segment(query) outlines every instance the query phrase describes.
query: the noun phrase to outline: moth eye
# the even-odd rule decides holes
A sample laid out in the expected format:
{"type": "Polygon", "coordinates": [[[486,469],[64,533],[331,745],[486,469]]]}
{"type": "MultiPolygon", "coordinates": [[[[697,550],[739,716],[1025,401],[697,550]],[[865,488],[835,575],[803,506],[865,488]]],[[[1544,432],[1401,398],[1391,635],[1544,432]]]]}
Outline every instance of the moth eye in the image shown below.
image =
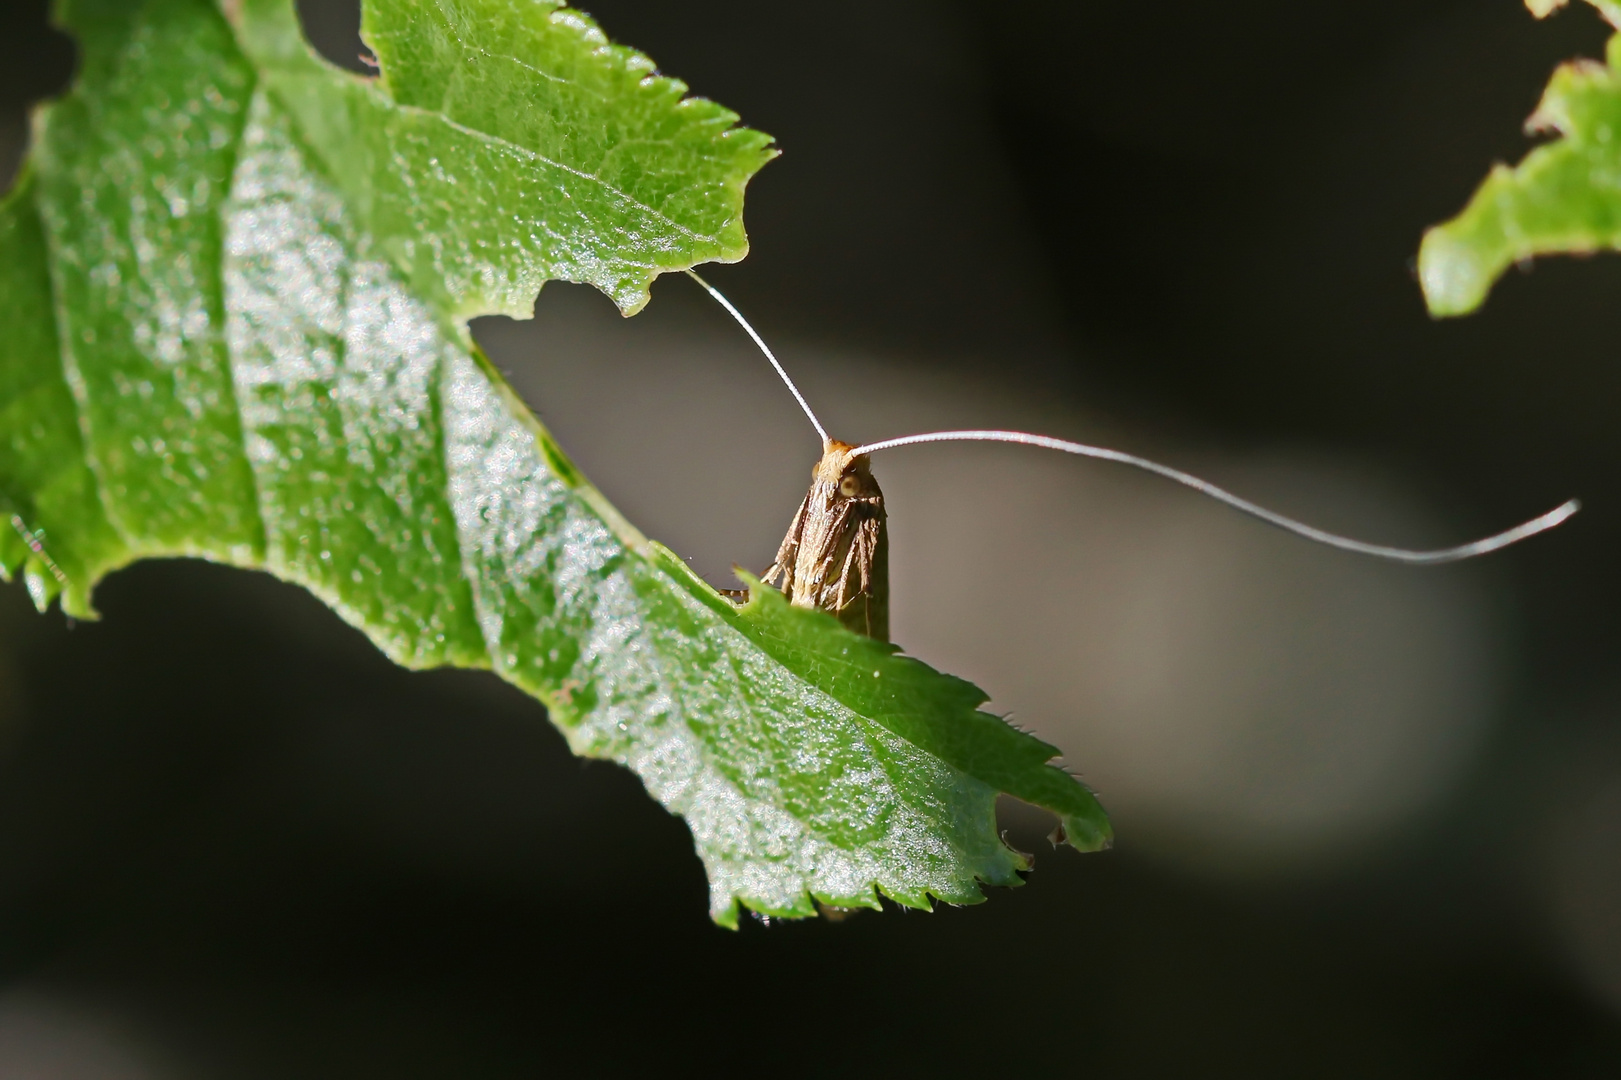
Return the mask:
{"type": "Polygon", "coordinates": [[[861,486],[859,479],[853,475],[847,475],[841,479],[839,486],[839,492],[846,497],[852,497],[856,495],[860,492],[861,486]]]}

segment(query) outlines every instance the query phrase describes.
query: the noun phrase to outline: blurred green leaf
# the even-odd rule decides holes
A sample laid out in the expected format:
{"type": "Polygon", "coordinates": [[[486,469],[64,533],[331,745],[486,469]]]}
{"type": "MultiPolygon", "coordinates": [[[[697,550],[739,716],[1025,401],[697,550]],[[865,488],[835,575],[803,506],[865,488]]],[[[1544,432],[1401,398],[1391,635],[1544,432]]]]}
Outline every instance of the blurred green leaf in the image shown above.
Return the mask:
{"type": "MultiPolygon", "coordinates": [[[[1430,312],[1438,317],[1466,314],[1479,307],[1500,275],[1511,265],[1543,254],[1596,252],[1621,248],[1621,36],[1611,38],[1606,65],[1583,60],[1559,67],[1526,126],[1528,133],[1553,133],[1559,137],[1531,151],[1516,167],[1496,166],[1458,217],[1426,231],[1419,254],[1419,277],[1430,312]]],[[[1611,0],[1590,0],[1613,25],[1621,25],[1621,5],[1611,0]]],[[[1533,13],[1541,17],[1563,5],[1564,0],[1526,0],[1533,13]]]]}
{"type": "Polygon", "coordinates": [[[23,575],[41,608],[56,595],[70,615],[90,616],[90,590],[102,575],[141,556],[192,555],[268,571],[309,588],[403,665],[488,667],[542,700],[576,752],[627,764],[663,804],[687,819],[711,881],[713,917],[735,925],[740,903],[768,915],[813,915],[814,902],[876,907],[877,891],[908,905],[981,900],[980,882],[1013,885],[1027,862],[997,837],[993,802],[1001,790],[1054,810],[1076,847],[1106,846],[1109,823],[1088,790],[1049,763],[1056,750],[979,711],[984,694],[764,590],[739,610],[630,525],[584,479],[470,341],[465,320],[486,312],[528,315],[536,289],[553,277],[591,283],[634,312],[657,273],[744,255],[743,185],[772,155],[768,139],[605,38],[587,18],[547,0],[374,0],[363,27],[383,66],[380,80],[350,77],[311,55],[286,0],[72,0],[60,12],[83,48],[80,85],[41,115],[25,176],[0,206],[0,314],[10,331],[0,361],[0,565],[23,575]]]}

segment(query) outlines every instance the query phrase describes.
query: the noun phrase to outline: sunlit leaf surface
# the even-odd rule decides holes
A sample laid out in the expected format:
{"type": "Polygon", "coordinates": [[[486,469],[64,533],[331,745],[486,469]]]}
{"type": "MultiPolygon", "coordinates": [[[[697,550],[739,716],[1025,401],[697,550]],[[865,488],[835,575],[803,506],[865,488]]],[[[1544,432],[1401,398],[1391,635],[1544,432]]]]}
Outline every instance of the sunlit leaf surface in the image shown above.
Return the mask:
{"type": "Polygon", "coordinates": [[[687,819],[711,881],[713,917],[733,925],[741,904],[770,915],[812,915],[816,899],[839,906],[979,901],[980,883],[1015,884],[1026,861],[996,836],[993,800],[1003,790],[1055,811],[1076,847],[1104,847],[1109,824],[1089,791],[1048,762],[1057,751],[978,710],[983,693],[765,591],[740,611],[622,519],[586,481],[470,342],[465,319],[492,311],[526,316],[540,284],[555,277],[591,283],[634,312],[658,272],[743,256],[742,188],[771,155],[769,140],[605,38],[586,17],[542,0],[375,0],[363,27],[383,66],[377,81],[337,72],[307,51],[286,0],[74,0],[60,11],[84,51],[78,88],[41,115],[33,159],[0,210],[0,424],[1,562],[45,602],[87,618],[92,585],[105,573],[142,556],[189,554],[268,571],[309,588],[403,665],[488,667],[542,700],[576,752],[627,764],[663,804],[687,819]]]}

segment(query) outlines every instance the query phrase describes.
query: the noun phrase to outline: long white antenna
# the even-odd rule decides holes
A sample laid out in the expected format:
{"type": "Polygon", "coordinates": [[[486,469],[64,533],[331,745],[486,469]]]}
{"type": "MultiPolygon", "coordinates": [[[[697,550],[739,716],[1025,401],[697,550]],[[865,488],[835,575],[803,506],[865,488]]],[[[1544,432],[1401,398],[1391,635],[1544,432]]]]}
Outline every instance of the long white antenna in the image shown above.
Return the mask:
{"type": "Polygon", "coordinates": [[[1268,523],[1320,543],[1340,549],[1409,564],[1439,564],[1461,560],[1491,552],[1557,526],[1580,510],[1579,501],[1572,499],[1545,514],[1499,534],[1461,546],[1431,551],[1417,551],[1366,543],[1326,532],[1264,508],[1192,475],[1147,459],[1119,451],[1022,432],[991,430],[968,430],[935,432],[888,439],[859,446],[847,453],[852,458],[881,450],[915,444],[951,441],[992,441],[1031,445],[1132,466],[1173,480],[1268,523]]]}
{"type": "Polygon", "coordinates": [[[804,411],[826,447],[831,441],[826,431],[799,390],[765,342],[739,311],[724,295],[689,268],[685,273],[710,294],[740,325],[763,353],[804,411]]]}

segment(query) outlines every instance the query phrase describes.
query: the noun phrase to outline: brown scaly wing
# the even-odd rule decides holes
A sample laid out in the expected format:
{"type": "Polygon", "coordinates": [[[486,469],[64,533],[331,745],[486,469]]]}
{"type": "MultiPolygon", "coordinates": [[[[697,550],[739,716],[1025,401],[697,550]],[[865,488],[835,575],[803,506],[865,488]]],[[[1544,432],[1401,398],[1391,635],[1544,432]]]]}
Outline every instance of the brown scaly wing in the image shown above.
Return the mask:
{"type": "Polygon", "coordinates": [[[889,641],[888,608],[888,543],[885,513],[881,501],[862,508],[869,512],[853,514],[854,519],[847,527],[850,543],[838,575],[836,589],[828,599],[827,609],[832,611],[849,630],[883,641],[889,641]]]}
{"type": "Polygon", "coordinates": [[[783,589],[792,603],[831,612],[853,631],[888,641],[887,521],[881,494],[855,499],[838,497],[830,486],[814,487],[807,501],[807,514],[797,541],[791,587],[783,589]]]}
{"type": "Polygon", "coordinates": [[[849,630],[887,642],[888,638],[888,564],[887,519],[882,493],[862,459],[850,462],[847,444],[830,443],[771,565],[762,576],[763,584],[779,586],[792,604],[833,613],[849,630]],[[839,489],[854,482],[857,490],[846,494],[839,489]]]}
{"type": "Polygon", "coordinates": [[[761,581],[766,584],[779,586],[785,594],[792,598],[794,594],[795,570],[806,519],[816,491],[814,483],[797,509],[773,563],[761,576],[761,581]]]}

